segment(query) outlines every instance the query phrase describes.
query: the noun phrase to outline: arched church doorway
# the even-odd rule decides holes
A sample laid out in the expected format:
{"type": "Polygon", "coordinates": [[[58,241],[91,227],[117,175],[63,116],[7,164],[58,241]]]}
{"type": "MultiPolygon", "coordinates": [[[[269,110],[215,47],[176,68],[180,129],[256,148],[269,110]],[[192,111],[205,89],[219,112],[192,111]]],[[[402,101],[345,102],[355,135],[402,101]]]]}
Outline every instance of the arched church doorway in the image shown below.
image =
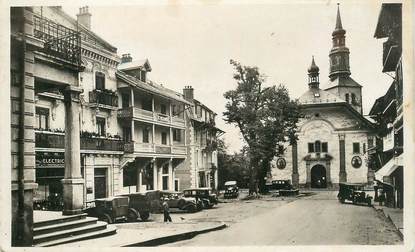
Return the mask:
{"type": "Polygon", "coordinates": [[[327,188],[327,183],[326,170],[324,166],[322,165],[316,165],[312,167],[311,172],[311,187],[314,188],[327,188]]]}

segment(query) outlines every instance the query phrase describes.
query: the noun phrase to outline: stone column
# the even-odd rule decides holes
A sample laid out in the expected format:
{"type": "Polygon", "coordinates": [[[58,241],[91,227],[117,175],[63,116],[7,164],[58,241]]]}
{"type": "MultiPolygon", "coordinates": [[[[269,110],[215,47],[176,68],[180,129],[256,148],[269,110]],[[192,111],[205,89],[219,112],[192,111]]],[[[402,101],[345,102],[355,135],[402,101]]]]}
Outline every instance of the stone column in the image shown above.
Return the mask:
{"type": "Polygon", "coordinates": [[[326,167],[326,178],[327,188],[332,188],[331,175],[331,162],[332,161],[328,160],[325,165],[326,167]]]}
{"type": "Polygon", "coordinates": [[[157,168],[156,162],[154,159],[152,163],[153,171],[153,190],[157,190],[158,188],[158,170],[157,172],[158,166],[157,168]]]}
{"type": "Polygon", "coordinates": [[[339,147],[340,165],[339,178],[339,182],[347,182],[347,176],[345,164],[345,134],[339,134],[339,147]]]}
{"type": "Polygon", "coordinates": [[[163,166],[158,166],[158,172],[157,177],[158,185],[157,189],[160,190],[162,190],[163,186],[162,174],[163,172],[163,166]]]}
{"type": "Polygon", "coordinates": [[[142,169],[139,169],[138,167],[137,174],[137,179],[136,192],[141,192],[142,180],[142,169]]]}
{"type": "Polygon", "coordinates": [[[168,189],[170,190],[174,190],[174,185],[173,168],[172,160],[171,158],[168,164],[168,172],[169,176],[168,183],[168,189]]]}
{"type": "Polygon", "coordinates": [[[311,186],[311,174],[310,161],[306,161],[306,182],[305,186],[306,188],[310,188],[311,186]]]}
{"type": "Polygon", "coordinates": [[[81,175],[80,158],[80,132],[79,109],[79,94],[83,91],[81,88],[73,86],[68,86],[64,91],[65,113],[65,170],[64,179],[62,180],[63,188],[63,198],[64,204],[63,215],[69,215],[82,213],[83,203],[83,198],[84,180],[81,175]]]}
{"type": "Polygon", "coordinates": [[[292,185],[296,188],[300,187],[299,186],[299,181],[298,164],[297,143],[293,143],[292,146],[292,181],[292,185]]]}

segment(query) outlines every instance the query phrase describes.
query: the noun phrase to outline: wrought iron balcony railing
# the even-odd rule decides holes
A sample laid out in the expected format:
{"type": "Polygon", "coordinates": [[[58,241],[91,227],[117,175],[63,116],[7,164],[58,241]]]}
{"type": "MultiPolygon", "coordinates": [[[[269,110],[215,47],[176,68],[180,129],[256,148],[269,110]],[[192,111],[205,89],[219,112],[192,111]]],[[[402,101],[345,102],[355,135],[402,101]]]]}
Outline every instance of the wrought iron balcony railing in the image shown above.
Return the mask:
{"type": "Polygon", "coordinates": [[[79,32],[59,24],[43,17],[35,16],[34,17],[34,37],[42,40],[45,42],[44,47],[42,51],[47,54],[67,61],[79,68],[81,67],[81,38],[79,32]]]}
{"type": "MultiPolygon", "coordinates": [[[[81,150],[92,150],[115,151],[124,151],[124,141],[115,139],[101,138],[94,138],[96,137],[91,138],[81,137],[80,140],[81,150]]],[[[64,133],[59,133],[47,132],[41,131],[43,132],[35,132],[35,147],[40,148],[65,149],[65,137],[64,133]]]]}
{"type": "Polygon", "coordinates": [[[89,92],[89,102],[91,103],[95,103],[97,104],[110,106],[114,107],[118,107],[118,98],[116,94],[110,93],[100,90],[94,90],[89,92]]]}

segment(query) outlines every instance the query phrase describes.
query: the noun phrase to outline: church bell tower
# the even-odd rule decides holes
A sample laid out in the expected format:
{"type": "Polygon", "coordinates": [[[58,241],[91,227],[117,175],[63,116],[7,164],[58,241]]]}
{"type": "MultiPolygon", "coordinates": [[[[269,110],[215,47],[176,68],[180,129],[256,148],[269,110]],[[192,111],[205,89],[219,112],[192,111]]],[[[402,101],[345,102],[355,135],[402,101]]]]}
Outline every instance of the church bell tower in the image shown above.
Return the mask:
{"type": "Polygon", "coordinates": [[[340,76],[346,76],[344,77],[350,76],[349,55],[349,49],[345,45],[345,35],[346,31],[343,29],[341,19],[339,5],[337,11],[337,16],[335,29],[332,34],[332,40],[333,46],[331,50],[329,55],[330,61],[330,69],[329,78],[332,80],[340,76]]]}

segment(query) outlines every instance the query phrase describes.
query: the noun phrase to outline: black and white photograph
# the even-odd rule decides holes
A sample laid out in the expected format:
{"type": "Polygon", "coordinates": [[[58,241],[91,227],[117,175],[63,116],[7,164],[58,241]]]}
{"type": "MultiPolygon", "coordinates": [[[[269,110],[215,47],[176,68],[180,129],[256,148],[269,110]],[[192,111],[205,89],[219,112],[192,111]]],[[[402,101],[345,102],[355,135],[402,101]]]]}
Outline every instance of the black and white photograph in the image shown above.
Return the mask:
{"type": "Polygon", "coordinates": [[[261,246],[267,250],[328,251],[414,251],[414,161],[415,153],[413,59],[413,1],[306,1],[166,0],[162,1],[32,1],[4,2],[0,21],[3,31],[1,57],[3,92],[1,99],[2,137],[1,250],[32,249],[125,249],[155,247],[161,250],[251,250],[261,246]]]}

